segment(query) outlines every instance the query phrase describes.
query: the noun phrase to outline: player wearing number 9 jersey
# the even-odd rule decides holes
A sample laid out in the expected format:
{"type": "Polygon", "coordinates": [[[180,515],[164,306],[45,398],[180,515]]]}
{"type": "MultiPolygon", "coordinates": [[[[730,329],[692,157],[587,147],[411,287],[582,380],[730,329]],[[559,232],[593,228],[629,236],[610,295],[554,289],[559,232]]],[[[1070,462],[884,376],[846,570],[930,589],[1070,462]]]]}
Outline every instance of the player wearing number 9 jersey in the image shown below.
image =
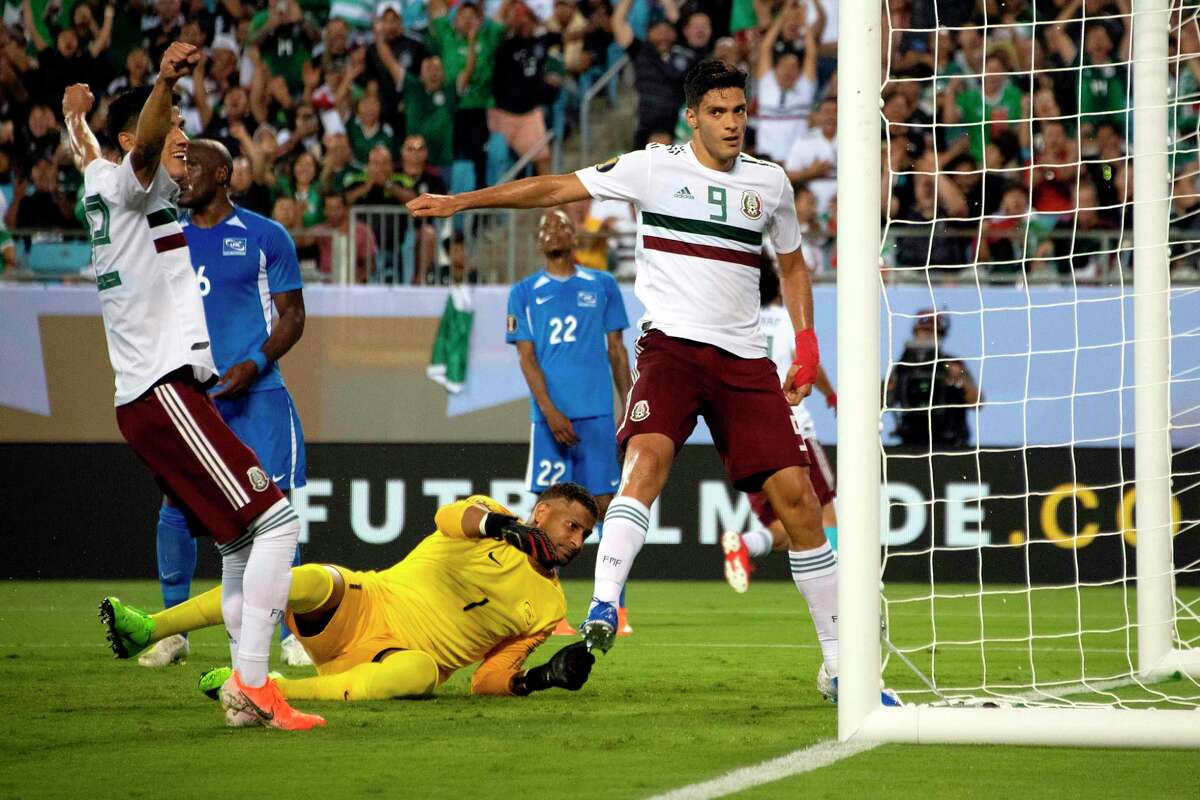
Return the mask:
{"type": "Polygon", "coordinates": [[[630,201],[638,210],[636,294],[647,309],[641,325],[634,385],[617,438],[626,452],[622,484],[605,517],[605,536],[598,549],[593,602],[581,631],[591,646],[610,648],[617,624],[615,603],[647,535],[651,506],[665,485],[675,455],[703,414],[734,486],[745,491],[764,490],[788,532],[793,578],[808,604],[824,656],[817,683],[826,696],[836,693],[837,653],[836,557],[822,532],[820,508],[806,472],[807,461],[788,406],[809,392],[820,359],[813,324],[812,292],[789,182],[781,167],[741,153],[746,125],[745,73],[711,58],[692,67],[685,80],[686,118],[695,135],[687,145],[653,146],[568,175],[537,177],[450,197],[420,196],[407,205],[416,216],[446,216],[462,210],[487,207],[545,207],[590,197],[630,201]],[[769,236],[779,257],[783,297],[796,331],[796,358],[781,389],[759,325],[758,268],[764,236],[769,236]]]}

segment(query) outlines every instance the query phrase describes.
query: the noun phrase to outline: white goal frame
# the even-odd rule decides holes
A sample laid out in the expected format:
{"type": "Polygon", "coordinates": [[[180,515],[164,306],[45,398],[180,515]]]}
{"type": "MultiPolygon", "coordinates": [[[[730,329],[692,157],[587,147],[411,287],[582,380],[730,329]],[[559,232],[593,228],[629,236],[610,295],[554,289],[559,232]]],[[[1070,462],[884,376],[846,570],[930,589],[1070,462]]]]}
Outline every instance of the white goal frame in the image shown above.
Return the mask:
{"type": "MultiPolygon", "coordinates": [[[[840,527],[846,532],[839,545],[839,739],[886,742],[1200,748],[1200,711],[1147,709],[1055,708],[883,707],[880,701],[881,446],[878,430],[880,407],[880,226],[871,222],[880,207],[880,118],[881,0],[842,0],[841,18],[856,23],[842,26],[839,37],[838,203],[844,214],[863,211],[851,235],[838,236],[837,314],[839,403],[837,469],[840,527]]],[[[1134,124],[1134,294],[1137,533],[1137,661],[1140,679],[1150,681],[1181,672],[1200,678],[1200,652],[1173,649],[1174,599],[1172,581],[1169,413],[1169,323],[1168,220],[1171,189],[1167,156],[1169,0],[1133,0],[1134,26],[1133,50],[1134,124]]]]}

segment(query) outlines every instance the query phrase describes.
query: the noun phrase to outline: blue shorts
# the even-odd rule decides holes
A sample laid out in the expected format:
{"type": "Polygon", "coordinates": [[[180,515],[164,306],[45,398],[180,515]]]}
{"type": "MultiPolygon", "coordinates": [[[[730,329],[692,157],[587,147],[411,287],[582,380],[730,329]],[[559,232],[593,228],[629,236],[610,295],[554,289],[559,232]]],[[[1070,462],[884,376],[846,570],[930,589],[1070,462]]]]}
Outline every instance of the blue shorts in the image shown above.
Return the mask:
{"type": "Polygon", "coordinates": [[[570,481],[577,482],[594,495],[615,494],[620,484],[620,469],[617,459],[616,431],[613,416],[608,415],[570,420],[571,424],[580,441],[574,448],[561,445],[555,440],[547,421],[532,422],[530,451],[526,480],[531,492],[539,494],[553,484],[570,481]]]}
{"type": "Polygon", "coordinates": [[[302,429],[287,389],[281,387],[243,394],[235,398],[213,398],[219,413],[238,438],[255,453],[262,467],[280,489],[286,492],[306,485],[306,456],[302,429]]]}

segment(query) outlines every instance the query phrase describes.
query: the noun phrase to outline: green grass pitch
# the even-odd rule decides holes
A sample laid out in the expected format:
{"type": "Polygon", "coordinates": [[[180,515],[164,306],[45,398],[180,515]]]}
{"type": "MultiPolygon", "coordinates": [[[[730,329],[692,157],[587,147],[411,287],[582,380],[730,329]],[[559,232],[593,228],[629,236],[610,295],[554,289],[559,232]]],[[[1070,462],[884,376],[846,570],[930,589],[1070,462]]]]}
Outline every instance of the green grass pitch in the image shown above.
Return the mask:
{"type": "MultiPolygon", "coordinates": [[[[222,630],[196,633],[187,665],[154,672],[110,657],[94,610],[99,599],[109,592],[148,609],[159,605],[156,583],[9,582],[0,586],[0,701],[5,729],[0,755],[0,798],[213,797],[345,798],[349,797],[638,798],[678,788],[834,738],[836,713],[813,688],[819,653],[804,605],[791,584],[761,582],[739,597],[720,583],[634,582],[629,589],[635,633],[599,660],[590,684],[580,693],[548,692],[528,698],[470,698],[466,673],[457,675],[431,700],[355,704],[309,703],[302,706],[327,715],[328,728],[306,734],[224,729],[218,707],[193,689],[200,671],[227,658],[222,630]]],[[[808,773],[750,789],[744,795],[756,798],[1010,798],[1014,797],[1181,798],[1200,796],[1200,752],[892,745],[881,747],[808,773]]],[[[976,673],[981,659],[978,646],[949,644],[979,637],[979,623],[971,601],[938,601],[938,652],[914,652],[914,659],[950,683],[976,673]]],[[[891,603],[893,638],[903,646],[929,638],[929,603],[891,603]]],[[[1033,599],[1039,634],[1075,625],[1074,592],[1045,592],[1033,599]]],[[[988,637],[1021,636],[1026,618],[1023,595],[990,598],[988,637]]],[[[1079,652],[1070,638],[1039,650],[1033,666],[1042,677],[1078,671],[1079,652]]],[[[986,655],[993,680],[1025,681],[1028,659],[1013,656],[1020,646],[1000,643],[986,655]]],[[[1089,671],[1119,667],[1121,635],[1087,637],[1089,671]]],[[[573,581],[566,586],[574,618],[583,607],[591,582],[573,581]]],[[[1087,609],[1122,609],[1120,594],[1098,590],[1087,609]]],[[[917,684],[895,668],[895,658],[888,679],[908,688],[917,684]]],[[[556,637],[531,660],[537,664],[566,640],[556,637]]],[[[898,587],[897,599],[919,592],[898,587]]]]}

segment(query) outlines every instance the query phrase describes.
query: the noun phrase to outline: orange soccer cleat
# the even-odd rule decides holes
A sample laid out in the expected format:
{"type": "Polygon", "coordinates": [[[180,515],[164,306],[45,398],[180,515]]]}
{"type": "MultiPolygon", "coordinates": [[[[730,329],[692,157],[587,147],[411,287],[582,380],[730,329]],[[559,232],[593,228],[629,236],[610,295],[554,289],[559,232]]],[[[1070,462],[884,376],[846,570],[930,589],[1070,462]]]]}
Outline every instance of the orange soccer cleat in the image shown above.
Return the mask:
{"type": "Polygon", "coordinates": [[[222,686],[220,692],[220,701],[226,712],[227,723],[239,727],[255,724],[254,717],[261,726],[282,730],[306,730],[325,725],[325,719],[319,715],[303,713],[292,708],[286,701],[274,680],[269,679],[263,686],[255,688],[246,687],[240,680],[238,672],[234,671],[232,675],[222,686]]]}
{"type": "Polygon", "coordinates": [[[730,531],[723,534],[721,538],[722,547],[724,551],[724,572],[727,582],[736,593],[744,593],[748,590],[753,569],[748,550],[740,533],[730,531]]]}

